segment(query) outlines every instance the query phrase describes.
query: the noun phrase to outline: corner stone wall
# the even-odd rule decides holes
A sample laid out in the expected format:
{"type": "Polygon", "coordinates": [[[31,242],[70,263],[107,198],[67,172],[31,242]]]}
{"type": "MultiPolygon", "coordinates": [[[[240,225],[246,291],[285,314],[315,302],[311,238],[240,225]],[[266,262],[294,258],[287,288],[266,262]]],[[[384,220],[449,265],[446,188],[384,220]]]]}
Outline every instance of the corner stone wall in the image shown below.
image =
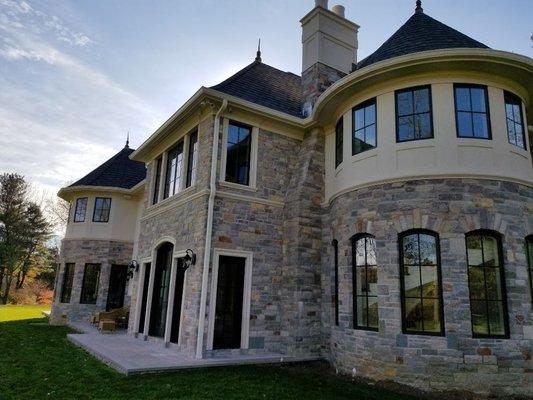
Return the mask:
{"type": "Polygon", "coordinates": [[[325,211],[323,219],[323,313],[322,320],[325,336],[329,339],[331,361],[341,371],[378,380],[390,380],[428,390],[464,390],[486,395],[533,395],[533,364],[531,358],[533,347],[532,301],[529,286],[524,238],[533,232],[533,188],[500,181],[465,179],[433,179],[379,185],[349,192],[334,199],[325,211]],[[414,228],[423,228],[437,231],[440,237],[445,336],[438,337],[402,334],[397,233],[414,228]],[[503,256],[507,293],[510,339],[472,339],[466,259],[465,233],[480,228],[495,230],[503,235],[503,256]],[[363,231],[376,236],[378,274],[379,333],[353,329],[351,257],[350,237],[363,231]],[[334,276],[332,238],[339,241],[339,296],[340,326],[334,326],[334,276]]]}
{"type": "MultiPolygon", "coordinates": [[[[60,259],[60,268],[54,294],[54,299],[51,312],[50,323],[58,325],[73,321],[82,321],[89,322],[90,317],[96,312],[105,310],[108,295],[110,271],[113,264],[128,265],[132,259],[133,243],[129,242],[77,239],[64,239],[61,244],[60,259]],[[86,263],[96,263],[101,265],[96,304],[80,304],[80,300],[84,271],[86,263]],[[73,284],[69,303],[61,303],[60,299],[66,263],[75,263],[73,284]]],[[[124,302],[126,308],[130,303],[127,287],[124,302]]]]}

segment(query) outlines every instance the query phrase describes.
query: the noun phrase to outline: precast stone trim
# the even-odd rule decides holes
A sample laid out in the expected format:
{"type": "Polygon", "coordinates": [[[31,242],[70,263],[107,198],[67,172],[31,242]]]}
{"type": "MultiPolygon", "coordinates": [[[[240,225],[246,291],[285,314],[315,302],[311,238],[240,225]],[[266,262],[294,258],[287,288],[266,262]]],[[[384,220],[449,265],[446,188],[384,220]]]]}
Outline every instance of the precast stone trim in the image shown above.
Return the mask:
{"type": "Polygon", "coordinates": [[[533,365],[531,359],[533,344],[532,300],[529,285],[524,239],[533,232],[533,188],[509,182],[457,178],[453,179],[432,179],[384,184],[343,194],[331,202],[323,215],[323,332],[329,342],[331,360],[336,367],[345,372],[380,380],[391,380],[428,390],[466,390],[485,395],[533,395],[533,365]],[[423,228],[437,232],[440,237],[445,336],[441,337],[406,334],[402,333],[400,297],[398,233],[414,228],[423,228]],[[494,230],[503,235],[502,240],[510,335],[510,339],[477,339],[472,337],[469,291],[466,258],[465,233],[478,229],[494,230]],[[376,239],[378,271],[379,332],[372,332],[353,329],[351,237],[356,233],[371,233],[376,239]],[[334,280],[332,239],[339,241],[339,327],[334,326],[333,290],[334,280]]]}

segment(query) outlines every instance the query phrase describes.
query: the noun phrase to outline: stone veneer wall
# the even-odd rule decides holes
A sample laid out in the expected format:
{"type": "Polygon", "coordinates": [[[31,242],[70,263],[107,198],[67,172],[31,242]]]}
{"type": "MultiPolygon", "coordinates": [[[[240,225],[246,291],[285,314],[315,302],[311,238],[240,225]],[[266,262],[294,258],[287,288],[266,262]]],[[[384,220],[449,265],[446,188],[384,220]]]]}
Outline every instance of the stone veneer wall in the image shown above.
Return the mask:
{"type": "Polygon", "coordinates": [[[338,80],[346,76],[346,74],[333,68],[318,62],[302,73],[302,95],[303,111],[309,116],[319,96],[330,86],[338,80]]]}
{"type": "MultiPolygon", "coordinates": [[[[84,321],[88,322],[90,317],[97,311],[105,310],[109,286],[110,269],[113,264],[126,265],[132,260],[133,242],[127,242],[80,239],[64,239],[61,244],[60,261],[60,266],[50,320],[51,324],[62,324],[72,321],[84,321]],[[96,304],[79,304],[84,272],[86,263],[96,263],[101,264],[97,300],[96,304]],[[60,303],[61,292],[66,263],[75,263],[75,268],[70,303],[60,303]]],[[[130,299],[127,288],[124,305],[129,307],[130,299]]]]}
{"type": "Polygon", "coordinates": [[[331,346],[331,361],[339,370],[379,380],[391,380],[429,390],[466,390],[484,394],[514,394],[533,395],[533,364],[531,360],[533,345],[532,300],[529,288],[524,238],[533,232],[533,188],[511,183],[486,180],[464,179],[434,179],[385,184],[353,191],[339,196],[331,202],[323,217],[323,285],[324,313],[322,321],[331,346]],[[436,231],[440,235],[445,328],[445,337],[402,334],[397,235],[410,228],[424,228],[436,231]],[[480,228],[495,230],[502,234],[510,329],[510,339],[472,339],[466,259],[465,233],[480,228]],[[378,264],[379,333],[352,329],[353,322],[350,236],[366,231],[376,237],[378,264]],[[340,326],[334,327],[333,288],[334,279],[332,239],[339,240],[340,326]]]}

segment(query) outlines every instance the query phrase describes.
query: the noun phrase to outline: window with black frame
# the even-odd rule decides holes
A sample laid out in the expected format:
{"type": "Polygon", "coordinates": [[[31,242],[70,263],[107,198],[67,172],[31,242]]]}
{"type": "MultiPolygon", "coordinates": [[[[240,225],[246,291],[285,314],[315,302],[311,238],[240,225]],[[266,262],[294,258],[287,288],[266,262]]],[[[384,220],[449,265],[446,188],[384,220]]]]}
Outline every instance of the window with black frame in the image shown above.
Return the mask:
{"type": "Polygon", "coordinates": [[[82,285],[80,300],[80,304],[96,304],[98,293],[100,270],[100,264],[87,263],[85,266],[83,278],[82,285]]]}
{"type": "Polygon", "coordinates": [[[166,177],[165,182],[164,197],[165,199],[176,194],[181,190],[181,186],[183,165],[183,141],[180,141],[177,145],[168,152],[167,161],[166,177]]]}
{"type": "Polygon", "coordinates": [[[196,131],[190,135],[189,140],[188,158],[187,167],[186,187],[189,187],[195,183],[197,170],[198,148],[198,132],[196,131]]]}
{"type": "Polygon", "coordinates": [[[352,114],[353,120],[352,149],[352,155],[355,155],[371,149],[376,148],[377,144],[376,108],[376,99],[371,99],[355,107],[352,114]]]}
{"type": "Polygon", "coordinates": [[[161,177],[162,157],[159,157],[155,162],[155,171],[154,182],[153,191],[152,204],[154,204],[158,203],[159,199],[159,192],[161,177]]]}
{"type": "Polygon", "coordinates": [[[354,328],[359,329],[373,330],[377,331],[379,326],[378,307],[377,277],[376,242],[374,237],[368,234],[362,234],[352,237],[352,258],[353,266],[352,270],[353,286],[353,290],[354,328]]]}
{"type": "Polygon", "coordinates": [[[111,198],[95,197],[95,203],[93,215],[93,222],[108,222],[109,220],[111,204],[111,198]]]}
{"type": "Polygon", "coordinates": [[[503,264],[501,242],[501,237],[497,232],[479,230],[471,232],[466,234],[467,259],[472,329],[473,337],[508,337],[508,326],[504,268],[503,264]]]}
{"type": "Polygon", "coordinates": [[[230,120],[228,127],[228,129],[226,160],[225,181],[243,185],[249,185],[250,179],[251,139],[252,141],[252,128],[248,126],[231,121],[230,120]]]}
{"type": "Polygon", "coordinates": [[[66,263],[64,272],[61,292],[60,303],[69,303],[70,301],[73,282],[75,263],[66,263]]]}
{"type": "Polygon", "coordinates": [[[510,143],[525,150],[526,146],[525,132],[522,111],[522,102],[517,96],[509,92],[505,92],[504,95],[505,103],[506,121],[509,144],[510,143]]]}
{"type": "Polygon", "coordinates": [[[529,284],[530,282],[530,293],[533,303],[533,235],[531,235],[526,238],[526,252],[528,260],[529,284]]]}
{"type": "Polygon", "coordinates": [[[86,197],[82,198],[78,198],[76,201],[76,205],[73,220],[73,222],[84,222],[86,213],[88,199],[89,198],[86,197]]]}
{"type": "Polygon", "coordinates": [[[400,251],[400,267],[403,333],[434,335],[444,335],[444,323],[443,312],[439,238],[437,233],[425,230],[410,230],[399,235],[400,251]]]}
{"type": "Polygon", "coordinates": [[[426,139],[433,138],[432,104],[431,91],[431,87],[428,85],[399,90],[395,92],[396,114],[396,128],[397,142],[401,142],[426,139]]]}
{"type": "Polygon", "coordinates": [[[458,137],[463,138],[491,139],[491,133],[487,90],[486,86],[461,84],[454,84],[456,127],[458,137]]]}
{"type": "Polygon", "coordinates": [[[335,238],[332,242],[334,257],[334,303],[335,321],[335,325],[338,326],[339,324],[339,276],[338,253],[338,242],[335,238]]]}
{"type": "Polygon", "coordinates": [[[335,168],[336,168],[342,163],[343,159],[343,130],[344,132],[343,125],[343,117],[341,117],[337,123],[335,129],[335,168]]]}

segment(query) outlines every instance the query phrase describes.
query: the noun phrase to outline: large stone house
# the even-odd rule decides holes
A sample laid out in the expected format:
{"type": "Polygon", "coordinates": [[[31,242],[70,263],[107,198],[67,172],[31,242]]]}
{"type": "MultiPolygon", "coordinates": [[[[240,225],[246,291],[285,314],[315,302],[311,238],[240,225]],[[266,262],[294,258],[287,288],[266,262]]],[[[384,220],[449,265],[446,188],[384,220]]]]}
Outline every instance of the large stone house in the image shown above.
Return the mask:
{"type": "Polygon", "coordinates": [[[205,358],[220,352],[285,354],[306,359],[327,358],[339,371],[379,380],[392,380],[424,389],[453,389],[487,393],[533,394],[532,360],[533,172],[526,116],[533,113],[533,59],[521,55],[491,49],[427,15],[418,1],[414,15],[380,47],[365,59],[357,60],[358,25],[346,19],[342,5],[328,9],[327,0],[320,1],[302,20],[302,76],[264,64],[259,50],[254,62],[215,87],[202,87],[136,150],[126,148],[80,181],[60,190],[59,195],[71,203],[71,213],[61,252],[61,262],[51,319],[55,324],[87,319],[96,311],[130,305],[129,334],[141,340],[154,340],[192,357],[205,358]]]}

